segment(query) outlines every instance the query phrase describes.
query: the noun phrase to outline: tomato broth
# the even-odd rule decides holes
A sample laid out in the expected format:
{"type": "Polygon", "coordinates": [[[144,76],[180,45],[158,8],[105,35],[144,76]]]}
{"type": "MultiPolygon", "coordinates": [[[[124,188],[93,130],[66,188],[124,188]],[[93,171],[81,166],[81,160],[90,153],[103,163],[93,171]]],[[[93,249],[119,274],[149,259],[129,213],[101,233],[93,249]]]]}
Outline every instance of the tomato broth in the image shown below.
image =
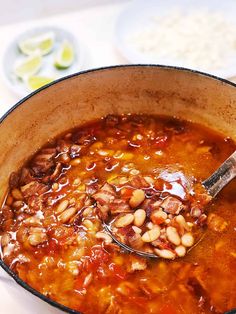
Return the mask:
{"type": "Polygon", "coordinates": [[[232,181],[215,199],[211,199],[201,185],[236,148],[232,140],[198,124],[164,116],[132,115],[110,116],[91,122],[65,133],[50,141],[41,149],[17,172],[11,174],[9,181],[9,191],[0,213],[1,258],[22,280],[47,297],[82,313],[127,313],[131,314],[146,313],[166,314],[189,313],[222,313],[236,307],[236,248],[235,244],[236,222],[236,181],[232,181]],[[122,250],[104,229],[103,221],[109,223],[120,240],[134,248],[156,254],[157,259],[146,259],[122,250]]]}

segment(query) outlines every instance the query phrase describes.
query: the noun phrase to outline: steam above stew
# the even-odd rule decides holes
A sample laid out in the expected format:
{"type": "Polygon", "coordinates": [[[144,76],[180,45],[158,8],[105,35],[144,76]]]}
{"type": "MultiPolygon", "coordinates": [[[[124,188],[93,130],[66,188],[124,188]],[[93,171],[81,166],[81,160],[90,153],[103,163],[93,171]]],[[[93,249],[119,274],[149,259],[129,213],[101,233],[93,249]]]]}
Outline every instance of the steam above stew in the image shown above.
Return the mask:
{"type": "Polygon", "coordinates": [[[70,131],[51,141],[41,149],[16,173],[11,174],[9,182],[10,189],[0,213],[1,257],[7,265],[32,287],[54,300],[78,311],[89,314],[138,313],[174,314],[181,313],[221,313],[236,307],[236,248],[235,244],[236,216],[235,180],[214,200],[209,203],[210,199],[200,184],[236,149],[233,141],[197,124],[173,118],[159,116],[129,115],[119,116],[111,115],[70,131]],[[109,224],[114,234],[123,242],[138,250],[144,250],[160,256],[160,260],[144,259],[121,250],[104,230],[102,220],[109,224]]]}

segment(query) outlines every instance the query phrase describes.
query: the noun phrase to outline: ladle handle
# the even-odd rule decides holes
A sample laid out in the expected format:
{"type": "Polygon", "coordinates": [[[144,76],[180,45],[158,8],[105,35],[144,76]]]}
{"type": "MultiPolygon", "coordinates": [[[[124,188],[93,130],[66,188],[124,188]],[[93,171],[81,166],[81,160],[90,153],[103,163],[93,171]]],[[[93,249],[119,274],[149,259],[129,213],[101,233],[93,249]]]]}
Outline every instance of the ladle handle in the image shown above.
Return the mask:
{"type": "Polygon", "coordinates": [[[202,183],[203,185],[211,196],[214,197],[234,178],[236,177],[236,150],[211,176],[202,183]]]}

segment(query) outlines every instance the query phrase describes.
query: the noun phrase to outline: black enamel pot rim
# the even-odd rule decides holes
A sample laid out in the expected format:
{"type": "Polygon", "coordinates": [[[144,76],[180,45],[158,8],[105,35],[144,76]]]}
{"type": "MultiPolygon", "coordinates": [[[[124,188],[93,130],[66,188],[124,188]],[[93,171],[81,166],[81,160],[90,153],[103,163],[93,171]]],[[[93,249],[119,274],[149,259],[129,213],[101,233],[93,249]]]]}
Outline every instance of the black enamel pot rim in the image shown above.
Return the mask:
{"type": "MultiPolygon", "coordinates": [[[[220,81],[223,83],[236,87],[236,84],[227,80],[213,75],[198,71],[186,68],[173,66],[168,66],[156,64],[126,64],[122,65],[117,65],[92,69],[79,72],[69,75],[54,81],[50,83],[31,93],[22,99],[9,109],[0,119],[0,124],[7,118],[10,113],[16,109],[26,101],[43,90],[49,87],[65,80],[85,74],[95,72],[104,71],[108,71],[119,68],[157,68],[181,71],[186,72],[194,73],[195,74],[204,76],[220,81]]],[[[26,290],[31,293],[35,296],[56,308],[70,314],[82,314],[82,313],[65,306],[47,297],[34,289],[21,279],[3,262],[0,257],[0,267],[2,267],[14,280],[17,283],[26,290]]],[[[236,314],[236,308],[224,313],[227,314],[236,314]]]]}

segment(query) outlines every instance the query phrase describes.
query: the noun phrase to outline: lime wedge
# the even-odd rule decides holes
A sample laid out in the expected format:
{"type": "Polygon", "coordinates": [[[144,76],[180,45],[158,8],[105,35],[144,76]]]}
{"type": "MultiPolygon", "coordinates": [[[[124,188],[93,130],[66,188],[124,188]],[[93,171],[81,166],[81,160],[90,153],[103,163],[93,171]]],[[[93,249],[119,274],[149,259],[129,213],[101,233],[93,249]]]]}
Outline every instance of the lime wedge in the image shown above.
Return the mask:
{"type": "Polygon", "coordinates": [[[61,69],[65,69],[71,66],[74,61],[74,49],[71,43],[67,42],[69,41],[64,41],[58,51],[55,58],[55,62],[54,64],[56,68],[61,69]]]}
{"type": "Polygon", "coordinates": [[[37,54],[30,56],[22,60],[18,60],[14,68],[14,73],[20,78],[24,80],[33,75],[37,73],[40,69],[42,65],[42,56],[38,54],[37,54]]]}
{"type": "Polygon", "coordinates": [[[31,55],[35,53],[36,51],[40,53],[41,55],[45,55],[51,52],[53,48],[55,38],[55,34],[53,32],[49,32],[47,33],[42,34],[20,41],[18,44],[20,51],[26,55],[31,55]]]}
{"type": "Polygon", "coordinates": [[[51,83],[54,79],[49,77],[43,76],[32,76],[28,78],[28,86],[31,90],[35,90],[47,84],[51,83]]]}

